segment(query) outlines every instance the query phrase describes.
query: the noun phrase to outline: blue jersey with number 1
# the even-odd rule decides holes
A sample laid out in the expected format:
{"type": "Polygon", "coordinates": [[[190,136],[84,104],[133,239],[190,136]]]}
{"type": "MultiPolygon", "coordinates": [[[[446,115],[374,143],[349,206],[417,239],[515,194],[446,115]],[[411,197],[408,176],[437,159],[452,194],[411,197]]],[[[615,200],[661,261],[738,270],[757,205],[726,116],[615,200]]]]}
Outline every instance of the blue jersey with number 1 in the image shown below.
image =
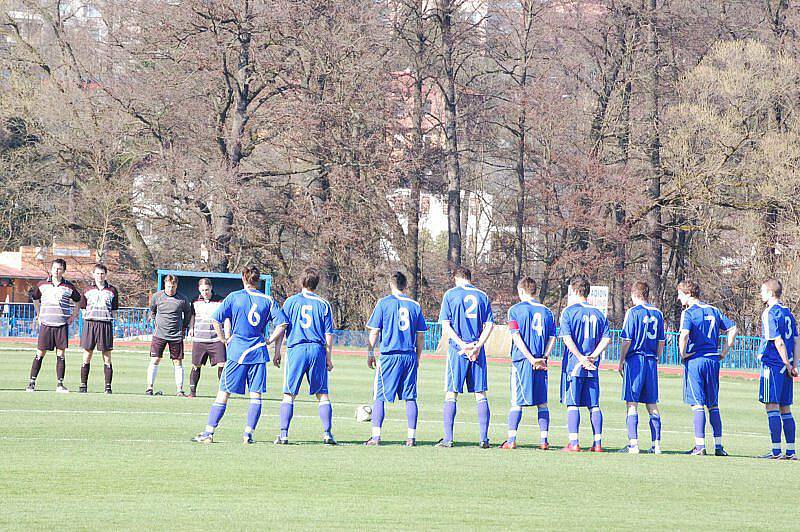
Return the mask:
{"type": "Polygon", "coordinates": [[[325,345],[326,341],[325,335],[333,333],[332,311],[329,303],[324,299],[309,291],[304,291],[290,297],[285,301],[282,309],[289,323],[287,334],[287,348],[292,348],[300,344],[313,343],[325,345]]]}
{"type": "Polygon", "coordinates": [[[417,332],[427,331],[427,326],[420,305],[411,298],[401,295],[390,295],[379,300],[367,324],[369,329],[377,329],[381,331],[381,338],[380,353],[384,355],[399,354],[416,354],[417,338],[417,332]]]}
{"type": "Polygon", "coordinates": [[[238,364],[253,364],[264,363],[270,360],[265,337],[268,325],[272,323],[276,326],[287,322],[286,318],[279,306],[272,298],[263,293],[251,290],[244,289],[228,294],[211,318],[221,324],[228,318],[231,322],[231,339],[227,347],[227,360],[236,360],[238,364]]]}
{"type": "MultiPolygon", "coordinates": [[[[600,309],[585,303],[576,303],[564,309],[561,315],[559,336],[571,338],[582,355],[587,356],[591,355],[602,339],[610,337],[610,331],[607,319],[600,309]]],[[[574,377],[598,377],[597,370],[588,370],[582,367],[578,360],[565,346],[564,351],[564,358],[566,362],[562,364],[562,371],[574,377]]]]}

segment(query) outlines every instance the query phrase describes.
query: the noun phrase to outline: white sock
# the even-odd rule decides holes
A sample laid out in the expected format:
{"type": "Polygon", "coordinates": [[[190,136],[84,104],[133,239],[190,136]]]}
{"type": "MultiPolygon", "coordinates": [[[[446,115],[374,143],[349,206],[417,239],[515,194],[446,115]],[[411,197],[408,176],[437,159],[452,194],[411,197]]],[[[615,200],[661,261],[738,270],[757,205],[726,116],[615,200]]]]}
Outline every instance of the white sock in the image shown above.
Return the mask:
{"type": "Polygon", "coordinates": [[[517,432],[517,430],[508,430],[508,438],[516,438],[517,432]]]}
{"type": "Polygon", "coordinates": [[[372,429],[372,434],[373,438],[377,437],[378,439],[381,435],[381,427],[377,427],[373,426],[372,429]]]}
{"type": "Polygon", "coordinates": [[[638,439],[631,439],[629,440],[631,448],[632,447],[637,447],[638,445],[638,439]]]}
{"type": "Polygon", "coordinates": [[[407,437],[409,439],[415,439],[415,437],[416,429],[408,428],[407,437]]]}
{"type": "Polygon", "coordinates": [[[147,378],[148,388],[153,388],[155,379],[158,371],[159,366],[155,364],[151,361],[147,369],[147,378]]]}
{"type": "Polygon", "coordinates": [[[184,373],[183,366],[181,365],[179,366],[174,366],[174,376],[176,388],[179,392],[183,390],[184,378],[184,373]]]}

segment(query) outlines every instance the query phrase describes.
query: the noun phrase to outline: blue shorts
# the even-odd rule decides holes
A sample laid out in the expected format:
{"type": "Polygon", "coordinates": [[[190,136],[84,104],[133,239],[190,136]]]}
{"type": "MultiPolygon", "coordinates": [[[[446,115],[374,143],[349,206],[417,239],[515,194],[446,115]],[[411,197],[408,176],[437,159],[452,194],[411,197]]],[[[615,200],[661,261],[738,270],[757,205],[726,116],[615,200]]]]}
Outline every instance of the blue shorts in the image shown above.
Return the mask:
{"type": "Polygon", "coordinates": [[[759,401],[764,404],[769,403],[776,403],[782,406],[788,406],[793,404],[793,381],[792,377],[787,375],[786,370],[784,366],[775,366],[764,364],[761,373],[759,391],[759,401]]]}
{"type": "Polygon", "coordinates": [[[284,383],[283,394],[298,395],[304,375],[309,383],[309,391],[311,395],[320,394],[328,394],[328,374],[326,360],[326,350],[324,345],[313,343],[306,343],[297,345],[287,350],[287,355],[284,361],[284,383]]]}
{"type": "Polygon", "coordinates": [[[709,407],[718,405],[719,381],[720,361],[716,355],[712,358],[701,356],[696,356],[684,362],[684,403],[691,405],[700,405],[709,407]]]}
{"type": "Polygon", "coordinates": [[[481,353],[475,361],[471,361],[463,355],[459,355],[453,348],[449,348],[446,366],[445,379],[445,392],[463,393],[464,383],[466,382],[468,392],[473,393],[484,392],[488,389],[487,366],[485,353],[481,353]]]}
{"type": "Polygon", "coordinates": [[[600,387],[599,386],[599,376],[591,377],[580,377],[570,376],[563,372],[562,373],[561,402],[567,406],[585,407],[592,408],[599,406],[600,387]]]}
{"type": "Polygon", "coordinates": [[[245,394],[245,390],[252,392],[265,393],[267,387],[266,366],[266,362],[251,364],[240,364],[234,359],[230,359],[226,361],[222,374],[220,377],[220,391],[234,394],[245,394]]]}
{"type": "Polygon", "coordinates": [[[513,361],[511,366],[510,375],[510,398],[512,407],[533,406],[547,403],[548,393],[548,370],[534,370],[529,361],[526,359],[519,361],[513,361]]]}
{"type": "Polygon", "coordinates": [[[378,357],[374,383],[374,400],[381,400],[392,403],[396,398],[402,400],[417,400],[417,370],[418,366],[416,354],[382,354],[378,357]]]}
{"type": "Polygon", "coordinates": [[[658,362],[656,358],[647,356],[636,355],[625,358],[622,395],[622,399],[627,402],[651,404],[657,403],[659,395],[658,386],[658,362]]]}

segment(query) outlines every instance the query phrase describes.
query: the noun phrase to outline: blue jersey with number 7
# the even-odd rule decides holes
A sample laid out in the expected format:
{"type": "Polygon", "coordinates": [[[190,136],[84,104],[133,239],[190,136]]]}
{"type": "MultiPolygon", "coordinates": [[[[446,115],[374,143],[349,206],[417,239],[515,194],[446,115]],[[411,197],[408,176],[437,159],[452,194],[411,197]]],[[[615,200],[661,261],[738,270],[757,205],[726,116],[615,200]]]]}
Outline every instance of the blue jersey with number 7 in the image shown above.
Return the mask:
{"type": "Polygon", "coordinates": [[[681,318],[681,331],[686,331],[690,334],[686,351],[687,355],[686,360],[699,356],[714,358],[718,357],[719,351],[719,334],[730,329],[736,324],[715,307],[704,303],[696,303],[683,311],[681,318]]]}
{"type": "Polygon", "coordinates": [[[408,297],[401,295],[390,295],[379,300],[367,324],[367,328],[381,330],[381,340],[380,351],[381,355],[403,354],[407,355],[416,354],[417,338],[417,333],[428,329],[419,303],[408,297]]]}
{"type": "Polygon", "coordinates": [[[279,306],[272,298],[263,293],[251,290],[244,289],[228,294],[211,318],[221,324],[228,318],[231,322],[231,339],[227,347],[227,359],[235,360],[240,364],[255,364],[270,361],[265,335],[269,324],[280,325],[286,323],[286,318],[279,306]]]}

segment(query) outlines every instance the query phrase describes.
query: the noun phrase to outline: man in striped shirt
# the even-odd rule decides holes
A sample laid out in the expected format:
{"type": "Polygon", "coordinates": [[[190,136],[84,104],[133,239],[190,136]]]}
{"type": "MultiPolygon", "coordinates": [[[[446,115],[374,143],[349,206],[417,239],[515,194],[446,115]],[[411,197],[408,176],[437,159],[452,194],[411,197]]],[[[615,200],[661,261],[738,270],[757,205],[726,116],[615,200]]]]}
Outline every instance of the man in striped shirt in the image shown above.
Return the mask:
{"type": "Polygon", "coordinates": [[[87,393],[91,359],[96,348],[102,352],[104,364],[105,394],[112,394],[111,385],[113,373],[111,362],[111,356],[114,335],[113,324],[118,306],[118,293],[116,288],[107,282],[107,267],[103,264],[97,263],[93,269],[94,283],[83,292],[79,306],[83,309],[84,322],[80,340],[84,353],[79,393],[87,393]]]}
{"type": "Polygon", "coordinates": [[[63,383],[65,372],[65,351],[68,346],[69,327],[75,319],[77,309],[76,302],[80,301],[80,294],[73,284],[63,278],[63,274],[66,270],[66,262],[60,258],[54,260],[51,265],[51,275],[48,280],[40,282],[34,290],[32,296],[37,318],[37,323],[40,327],[37,345],[37,353],[32,364],[29,384],[25,391],[34,392],[36,381],[44,356],[48,351],[56,350],[56,364],[57,386],[56,391],[60,393],[69,393],[63,383]]]}
{"type": "Polygon", "coordinates": [[[189,397],[195,397],[201,373],[201,369],[204,364],[208,360],[212,366],[217,366],[219,379],[222,373],[226,359],[226,349],[222,339],[218,337],[214,329],[211,318],[224,299],[213,292],[213,286],[211,280],[207,278],[201,278],[198,283],[199,296],[197,300],[193,302],[193,311],[189,329],[189,333],[193,340],[192,349],[192,366],[189,385],[190,389],[189,397]]]}

